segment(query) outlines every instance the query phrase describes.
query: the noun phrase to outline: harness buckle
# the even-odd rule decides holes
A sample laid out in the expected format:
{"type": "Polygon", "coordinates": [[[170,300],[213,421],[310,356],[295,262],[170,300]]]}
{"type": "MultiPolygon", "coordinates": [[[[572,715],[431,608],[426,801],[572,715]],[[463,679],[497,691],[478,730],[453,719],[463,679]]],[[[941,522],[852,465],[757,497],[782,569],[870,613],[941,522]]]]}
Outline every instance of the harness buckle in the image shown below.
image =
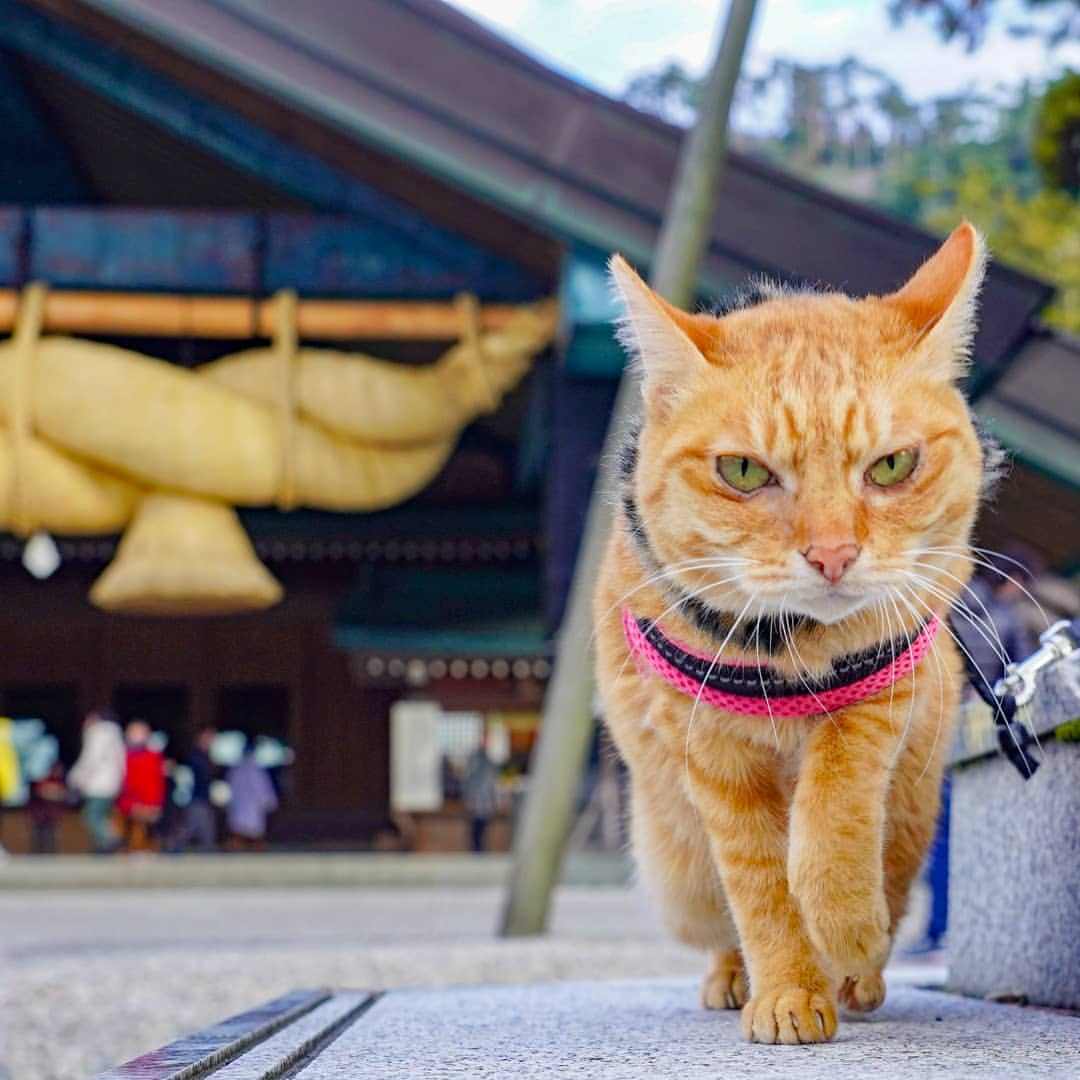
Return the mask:
{"type": "Polygon", "coordinates": [[[1043,669],[1076,651],[1080,645],[1068,620],[1061,620],[1040,633],[1040,647],[1025,660],[1007,665],[1004,676],[996,681],[993,690],[998,699],[1012,695],[1018,707],[1028,704],[1035,694],[1037,674],[1043,669]]]}

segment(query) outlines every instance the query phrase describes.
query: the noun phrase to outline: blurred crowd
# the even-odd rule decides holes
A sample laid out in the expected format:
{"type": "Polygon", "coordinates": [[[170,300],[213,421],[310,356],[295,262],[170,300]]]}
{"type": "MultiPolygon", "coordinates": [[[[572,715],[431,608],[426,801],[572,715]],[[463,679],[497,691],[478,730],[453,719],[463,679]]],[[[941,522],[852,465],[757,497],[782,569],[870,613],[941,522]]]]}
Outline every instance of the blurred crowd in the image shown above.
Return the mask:
{"type": "MultiPolygon", "coordinates": [[[[198,730],[185,753],[169,756],[166,737],[139,718],[124,725],[112,710],[100,707],[84,717],[80,752],[68,770],[41,721],[0,718],[0,807],[25,808],[30,824],[30,849],[36,853],[56,853],[65,816],[78,808],[91,850],[99,854],[257,849],[265,846],[268,824],[279,803],[282,768],[293,760],[286,745],[263,735],[252,740],[237,731],[220,732],[209,726],[198,730]]],[[[1080,595],[1075,582],[1049,573],[1032,552],[1018,547],[999,553],[974,549],[975,574],[957,598],[950,622],[989,687],[1004,673],[1006,662],[1023,660],[1036,648],[1039,632],[1056,619],[1080,617],[1080,595]]],[[[487,735],[482,732],[466,753],[442,757],[442,796],[467,819],[469,846],[478,853],[489,848],[489,825],[509,809],[509,792],[492,757],[502,761],[506,754],[490,754],[487,735]]],[[[942,816],[928,875],[933,894],[934,913],[926,946],[934,949],[944,937],[947,884],[948,812],[942,816]]],[[[410,850],[409,830],[395,819],[393,849],[410,850]]],[[[594,811],[604,803],[600,790],[589,806],[594,811]]]]}
{"type": "Polygon", "coordinates": [[[180,853],[193,847],[202,852],[264,848],[270,815],[277,809],[279,797],[269,769],[257,759],[257,744],[234,732],[222,737],[212,726],[198,730],[191,751],[181,763],[165,755],[165,740],[142,719],[131,719],[124,728],[114,711],[100,707],[84,717],[80,754],[67,771],[57,755],[46,768],[23,769],[10,720],[0,717],[0,805],[27,805],[31,830],[31,851],[42,855],[58,851],[58,832],[65,814],[78,805],[91,850],[96,854],[133,853],[180,853]],[[220,737],[228,744],[224,752],[214,752],[220,737]]]}

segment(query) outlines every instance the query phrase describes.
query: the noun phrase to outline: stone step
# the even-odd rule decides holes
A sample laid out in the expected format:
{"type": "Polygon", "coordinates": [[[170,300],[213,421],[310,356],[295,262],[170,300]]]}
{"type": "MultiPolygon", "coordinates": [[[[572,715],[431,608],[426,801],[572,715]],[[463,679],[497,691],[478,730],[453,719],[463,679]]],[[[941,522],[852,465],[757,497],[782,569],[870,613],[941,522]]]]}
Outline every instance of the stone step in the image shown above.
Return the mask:
{"type": "Polygon", "coordinates": [[[982,1001],[894,984],[885,1005],[871,1016],[843,1020],[835,1042],[823,1047],[769,1047],[747,1044],[740,1038],[738,1013],[705,1012],[698,1006],[696,980],[671,978],[601,982],[559,982],[514,986],[400,990],[385,993],[300,991],[101,1075],[97,1080],[193,1080],[212,1075],[215,1080],[341,1080],[413,1077],[616,1077],[626,1079],[799,1076],[800,1080],[911,1077],[1013,1078],[1017,1076],[1080,1077],[1080,1020],[1073,1015],[982,1001]]]}

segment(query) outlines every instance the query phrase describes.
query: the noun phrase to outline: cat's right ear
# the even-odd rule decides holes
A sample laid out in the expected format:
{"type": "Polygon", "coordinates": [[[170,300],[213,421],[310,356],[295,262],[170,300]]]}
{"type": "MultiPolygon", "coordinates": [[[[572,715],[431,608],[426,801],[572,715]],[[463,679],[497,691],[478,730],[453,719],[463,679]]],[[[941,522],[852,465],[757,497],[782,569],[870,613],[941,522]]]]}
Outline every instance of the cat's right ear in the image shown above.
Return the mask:
{"type": "Polygon", "coordinates": [[[643,377],[643,394],[647,411],[659,416],[669,410],[680,394],[686,392],[692,375],[709,366],[701,350],[691,337],[695,332],[694,317],[672,306],[649,287],[620,255],[614,255],[609,262],[609,270],[614,290],[625,311],[616,324],[617,337],[634,362],[640,365],[643,377]]]}
{"type": "Polygon", "coordinates": [[[909,351],[913,364],[921,364],[923,371],[943,381],[952,381],[964,374],[970,357],[974,335],[977,296],[984,277],[987,257],[983,239],[971,224],[964,221],[898,292],[882,298],[884,302],[902,315],[914,331],[914,343],[909,351]]]}

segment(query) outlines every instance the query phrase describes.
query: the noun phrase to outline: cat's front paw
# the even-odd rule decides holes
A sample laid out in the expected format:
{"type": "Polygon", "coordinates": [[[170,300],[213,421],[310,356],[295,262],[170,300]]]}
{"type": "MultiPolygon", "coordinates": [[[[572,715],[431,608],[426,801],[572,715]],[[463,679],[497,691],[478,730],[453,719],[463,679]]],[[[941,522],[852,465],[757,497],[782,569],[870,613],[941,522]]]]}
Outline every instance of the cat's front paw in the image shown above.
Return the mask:
{"type": "Polygon", "coordinates": [[[868,976],[880,971],[888,957],[891,946],[888,909],[883,896],[875,900],[868,900],[859,906],[859,915],[845,914],[841,904],[820,903],[811,907],[803,905],[804,919],[811,942],[827,960],[837,981],[842,982],[849,978],[868,976]]]}
{"type": "Polygon", "coordinates": [[[878,971],[867,975],[849,977],[843,980],[838,991],[838,999],[841,1006],[853,1012],[869,1012],[875,1010],[884,1003],[886,995],[886,985],[882,972],[878,971]]]}
{"type": "Polygon", "coordinates": [[[827,992],[792,987],[774,991],[767,989],[752,996],[743,1009],[741,1017],[744,1036],[751,1042],[792,1044],[825,1042],[831,1040],[835,1034],[837,1026],[836,1010],[827,992]]]}

